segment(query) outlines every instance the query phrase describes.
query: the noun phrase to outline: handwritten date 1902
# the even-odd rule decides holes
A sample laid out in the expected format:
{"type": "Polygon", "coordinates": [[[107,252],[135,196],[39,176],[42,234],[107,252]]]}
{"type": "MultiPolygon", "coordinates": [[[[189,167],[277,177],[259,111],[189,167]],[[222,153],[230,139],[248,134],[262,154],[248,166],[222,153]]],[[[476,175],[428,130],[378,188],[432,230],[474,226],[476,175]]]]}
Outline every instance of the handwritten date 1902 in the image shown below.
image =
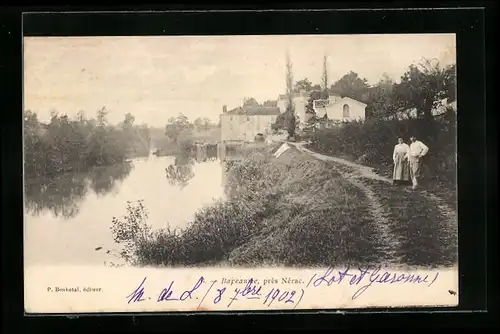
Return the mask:
{"type": "MultiPolygon", "coordinates": [[[[235,288],[233,293],[229,293],[226,286],[215,286],[217,280],[208,282],[201,276],[194,285],[189,289],[181,293],[174,292],[175,282],[171,281],[158,295],[156,302],[173,301],[178,301],[182,302],[187,300],[194,299],[199,300],[198,309],[209,294],[214,305],[220,303],[223,299],[228,301],[226,305],[228,309],[236,300],[243,299],[248,300],[253,299],[258,299],[263,300],[263,304],[269,307],[274,303],[287,304],[296,308],[300,303],[304,295],[304,289],[296,290],[282,290],[273,287],[267,292],[262,291],[264,287],[251,278],[244,287],[235,288]],[[200,289],[203,285],[205,288],[200,289]]],[[[128,304],[142,302],[150,298],[145,296],[145,283],[147,278],[145,277],[137,288],[127,296],[128,304]]]]}
{"type": "Polygon", "coordinates": [[[300,288],[300,297],[296,290],[288,291],[282,291],[277,288],[272,288],[266,295],[264,299],[263,303],[269,307],[270,307],[273,302],[276,301],[286,304],[290,303],[295,304],[293,308],[296,308],[300,302],[304,294],[304,290],[300,288]]]}

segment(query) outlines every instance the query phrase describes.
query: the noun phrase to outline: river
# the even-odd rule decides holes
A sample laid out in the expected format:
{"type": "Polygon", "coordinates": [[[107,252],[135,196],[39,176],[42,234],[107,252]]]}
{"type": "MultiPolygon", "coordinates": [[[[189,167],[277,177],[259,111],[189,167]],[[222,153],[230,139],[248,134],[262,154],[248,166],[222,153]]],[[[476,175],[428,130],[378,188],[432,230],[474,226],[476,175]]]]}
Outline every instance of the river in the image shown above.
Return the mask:
{"type": "Polygon", "coordinates": [[[150,156],[146,158],[138,158],[126,163],[94,169],[86,173],[67,173],[51,179],[33,179],[25,181],[25,200],[24,257],[26,265],[39,264],[60,265],[64,264],[83,265],[104,265],[106,261],[115,260],[103,251],[96,251],[100,246],[104,250],[118,248],[113,241],[111,230],[112,218],[126,214],[127,201],[135,202],[141,199],[149,214],[148,222],[153,228],[172,227],[183,227],[194,218],[195,212],[202,207],[224,197],[222,164],[216,157],[208,160],[169,156],[163,157],[150,156]]]}

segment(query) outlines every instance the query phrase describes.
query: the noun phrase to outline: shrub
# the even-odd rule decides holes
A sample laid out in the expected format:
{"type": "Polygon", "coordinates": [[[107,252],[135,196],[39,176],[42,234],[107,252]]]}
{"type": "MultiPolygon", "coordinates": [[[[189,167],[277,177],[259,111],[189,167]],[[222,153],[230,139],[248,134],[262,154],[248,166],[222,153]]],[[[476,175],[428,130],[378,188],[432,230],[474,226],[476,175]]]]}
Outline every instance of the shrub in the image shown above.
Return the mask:
{"type": "Polygon", "coordinates": [[[271,157],[273,149],[249,151],[245,160],[232,164],[228,174],[229,199],[217,202],[198,211],[192,222],[182,229],[165,228],[154,232],[145,227],[145,211],[141,202],[134,206],[128,204],[126,217],[114,220],[115,240],[126,248],[124,254],[130,263],[142,265],[195,266],[229,262],[234,265],[279,263],[293,265],[314,265],[330,263],[352,257],[357,263],[368,256],[359,253],[359,249],[365,249],[370,245],[361,247],[359,243],[372,235],[374,231],[362,232],[361,227],[367,225],[363,218],[366,214],[358,210],[360,203],[367,203],[362,195],[323,162],[314,159],[291,148],[283,153],[279,159],[271,157]]]}
{"type": "Polygon", "coordinates": [[[265,138],[263,134],[262,133],[258,133],[255,137],[255,142],[264,142],[265,140],[265,138]]]}

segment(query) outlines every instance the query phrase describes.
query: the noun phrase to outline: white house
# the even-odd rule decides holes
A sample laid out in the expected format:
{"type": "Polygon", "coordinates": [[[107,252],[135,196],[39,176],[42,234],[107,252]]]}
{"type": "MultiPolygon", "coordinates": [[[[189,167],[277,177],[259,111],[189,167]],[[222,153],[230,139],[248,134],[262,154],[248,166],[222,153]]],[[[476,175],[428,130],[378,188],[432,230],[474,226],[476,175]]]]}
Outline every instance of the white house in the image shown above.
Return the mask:
{"type": "Polygon", "coordinates": [[[280,113],[279,107],[264,107],[260,106],[250,107],[238,107],[227,112],[227,107],[223,106],[223,112],[220,116],[221,128],[221,142],[238,141],[251,142],[255,140],[256,135],[260,133],[267,137],[273,132],[271,127],[275,122],[277,117],[280,113]]]}
{"type": "Polygon", "coordinates": [[[366,108],[367,104],[348,97],[341,98],[341,97],[337,95],[329,96],[329,99],[313,101],[313,108],[318,118],[325,118],[325,114],[329,121],[337,122],[360,120],[365,120],[366,108]]]}
{"type": "MultiPolygon", "coordinates": [[[[305,90],[301,90],[300,92],[294,93],[293,97],[293,101],[295,108],[295,112],[300,120],[299,127],[304,124],[308,120],[308,116],[306,113],[306,105],[308,104],[309,94],[305,90]]],[[[283,94],[278,96],[277,105],[281,113],[285,112],[288,104],[288,100],[287,96],[283,94]]]]}

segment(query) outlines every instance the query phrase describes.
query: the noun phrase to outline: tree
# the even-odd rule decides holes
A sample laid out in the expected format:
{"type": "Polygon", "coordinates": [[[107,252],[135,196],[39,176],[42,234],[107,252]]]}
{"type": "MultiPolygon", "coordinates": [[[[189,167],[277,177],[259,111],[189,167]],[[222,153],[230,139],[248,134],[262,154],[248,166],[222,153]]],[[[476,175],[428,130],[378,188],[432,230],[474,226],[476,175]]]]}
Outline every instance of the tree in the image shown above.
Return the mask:
{"type": "Polygon", "coordinates": [[[203,119],[200,117],[199,117],[195,119],[193,123],[196,131],[201,131],[203,127],[203,119]]]}
{"type": "Polygon", "coordinates": [[[382,119],[390,119],[396,117],[397,110],[394,93],[394,82],[385,72],[382,78],[377,84],[370,88],[369,87],[367,102],[367,117],[382,119]]]}
{"type": "Polygon", "coordinates": [[[294,137],[296,128],[296,121],[295,108],[293,100],[293,70],[291,61],[289,53],[287,53],[286,60],[286,85],[287,105],[285,113],[286,113],[285,117],[286,129],[290,137],[294,137]]]}
{"type": "Polygon", "coordinates": [[[318,84],[314,84],[316,85],[312,86],[311,91],[321,91],[321,86],[318,84]]]}
{"type": "Polygon", "coordinates": [[[297,124],[297,118],[295,114],[290,110],[287,110],[285,113],[285,119],[286,129],[290,138],[296,137],[295,136],[295,135],[297,124]]]}
{"type": "Polygon", "coordinates": [[[277,107],[277,101],[275,100],[267,100],[262,103],[262,105],[265,107],[277,107]]]}
{"type": "Polygon", "coordinates": [[[448,66],[444,69],[444,70],[442,74],[443,76],[443,87],[445,96],[450,100],[447,102],[451,102],[456,100],[456,66],[457,65],[453,64],[448,66]]]}
{"type": "Polygon", "coordinates": [[[338,94],[343,97],[349,97],[355,99],[359,101],[366,101],[369,86],[365,78],[360,78],[356,72],[350,71],[330,87],[330,92],[333,93],[338,94]]]}
{"type": "Polygon", "coordinates": [[[298,93],[299,92],[302,90],[309,92],[312,90],[312,82],[310,81],[306,78],[300,80],[295,83],[294,92],[298,93]]]}
{"type": "Polygon", "coordinates": [[[317,120],[316,113],[314,110],[313,106],[313,102],[316,100],[322,99],[324,95],[322,91],[320,90],[310,91],[308,102],[305,107],[305,110],[306,114],[310,114],[308,119],[307,124],[311,125],[312,124],[314,125],[317,120]]]}
{"type": "Polygon", "coordinates": [[[274,124],[271,125],[272,130],[276,131],[284,129],[286,129],[286,124],[285,120],[286,112],[282,113],[280,113],[277,117],[274,124]]]}
{"type": "Polygon", "coordinates": [[[125,117],[124,124],[128,126],[132,126],[134,124],[135,118],[130,112],[125,115],[125,117]]]}
{"type": "Polygon", "coordinates": [[[181,113],[176,117],[169,118],[168,122],[165,128],[165,135],[175,142],[177,142],[181,133],[191,131],[194,127],[194,125],[190,123],[187,117],[181,113]]]}
{"type": "Polygon", "coordinates": [[[103,127],[107,125],[107,118],[108,112],[105,107],[103,107],[97,111],[97,124],[99,127],[103,127]]]}
{"type": "Polygon", "coordinates": [[[325,99],[327,99],[329,94],[328,93],[328,70],[327,57],[325,54],[323,61],[323,69],[321,81],[322,85],[323,97],[325,99]]]}
{"type": "Polygon", "coordinates": [[[83,124],[86,120],[85,111],[81,110],[79,112],[78,110],[77,117],[77,121],[83,124]]]}
{"type": "Polygon", "coordinates": [[[317,116],[316,114],[312,114],[309,118],[304,127],[304,131],[309,132],[314,130],[317,124],[321,121],[317,116]]]}
{"type": "Polygon", "coordinates": [[[201,122],[202,128],[205,132],[206,131],[210,130],[213,126],[211,120],[209,118],[205,117],[202,120],[202,124],[201,122]]]}
{"type": "Polygon", "coordinates": [[[399,110],[404,112],[412,109],[416,110],[417,118],[432,119],[432,110],[440,104],[442,100],[447,99],[451,101],[455,99],[455,80],[456,76],[455,72],[456,66],[452,65],[445,68],[441,68],[438,61],[433,61],[425,58],[419,65],[411,65],[407,71],[401,78],[401,82],[394,86],[394,91],[397,101],[399,110]]]}

